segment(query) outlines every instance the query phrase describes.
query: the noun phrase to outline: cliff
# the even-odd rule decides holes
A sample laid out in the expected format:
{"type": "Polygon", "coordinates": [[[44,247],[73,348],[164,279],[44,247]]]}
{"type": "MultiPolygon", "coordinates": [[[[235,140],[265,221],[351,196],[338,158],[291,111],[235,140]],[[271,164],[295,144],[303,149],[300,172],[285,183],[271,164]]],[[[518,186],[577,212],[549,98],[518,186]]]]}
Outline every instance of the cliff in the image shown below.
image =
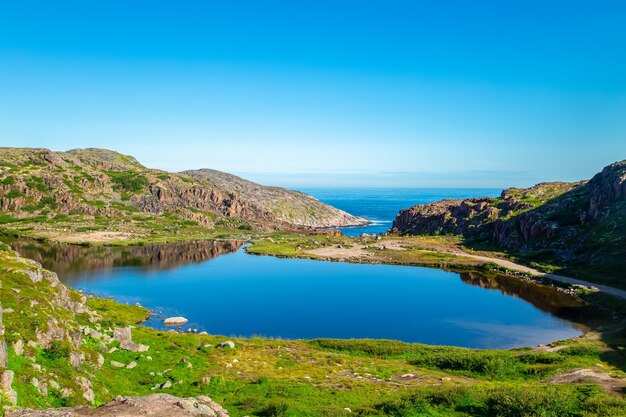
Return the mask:
{"type": "Polygon", "coordinates": [[[463,235],[471,244],[487,243],[494,244],[530,261],[553,264],[568,271],[570,275],[595,278],[602,276],[615,285],[626,285],[621,275],[626,266],[626,160],[608,166],[590,180],[573,183],[556,182],[539,184],[527,189],[512,188],[503,191],[499,198],[477,198],[461,200],[445,200],[433,203],[419,205],[400,211],[393,224],[392,232],[408,235],[431,234],[448,234],[463,235]]]}
{"type": "MultiPolygon", "coordinates": [[[[171,223],[172,227],[191,224],[206,228],[216,227],[266,230],[304,228],[323,228],[366,224],[367,221],[320,202],[312,196],[276,187],[265,187],[235,176],[211,170],[187,171],[183,173],[172,173],[146,168],[132,157],[102,149],[78,149],[65,152],[55,152],[45,149],[0,148],[0,223],[54,223],[52,219],[62,220],[69,216],[72,224],[89,219],[94,220],[85,226],[97,231],[108,220],[123,224],[134,224],[142,221],[141,215],[149,219],[157,218],[171,223]]],[[[116,230],[120,227],[108,227],[108,230],[116,230]]]]}

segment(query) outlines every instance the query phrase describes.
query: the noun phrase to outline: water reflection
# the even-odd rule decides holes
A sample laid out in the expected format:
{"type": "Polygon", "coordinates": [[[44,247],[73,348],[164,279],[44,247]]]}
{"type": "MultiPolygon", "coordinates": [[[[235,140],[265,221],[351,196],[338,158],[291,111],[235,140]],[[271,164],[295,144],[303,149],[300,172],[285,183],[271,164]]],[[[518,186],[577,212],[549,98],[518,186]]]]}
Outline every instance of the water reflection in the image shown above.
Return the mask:
{"type": "Polygon", "coordinates": [[[580,324],[590,324],[597,320],[601,320],[605,317],[599,310],[589,305],[584,304],[570,294],[545,285],[540,285],[531,281],[507,275],[474,271],[460,273],[461,280],[467,284],[491,290],[497,290],[506,295],[523,299],[539,309],[560,318],[580,324]]]}
{"type": "Polygon", "coordinates": [[[134,267],[145,271],[174,269],[192,263],[200,263],[236,251],[244,245],[244,241],[201,241],[119,247],[113,246],[82,246],[50,243],[31,240],[2,237],[0,240],[6,243],[23,256],[37,261],[45,268],[55,272],[67,283],[72,283],[72,278],[79,276],[83,277],[90,273],[98,273],[115,268],[124,267],[134,267]]]}

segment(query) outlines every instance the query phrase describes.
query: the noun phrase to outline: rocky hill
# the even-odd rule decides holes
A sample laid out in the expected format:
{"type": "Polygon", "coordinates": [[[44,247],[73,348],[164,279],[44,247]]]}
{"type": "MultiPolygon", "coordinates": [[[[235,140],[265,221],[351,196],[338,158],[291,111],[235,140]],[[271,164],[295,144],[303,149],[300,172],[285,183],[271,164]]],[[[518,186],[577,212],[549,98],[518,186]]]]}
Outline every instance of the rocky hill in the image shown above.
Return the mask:
{"type": "Polygon", "coordinates": [[[366,220],[352,216],[345,212],[320,202],[312,196],[299,192],[278,187],[264,186],[258,184],[227,173],[209,169],[183,171],[182,174],[209,185],[213,189],[232,196],[236,199],[246,202],[251,209],[274,218],[285,223],[293,225],[315,227],[330,227],[360,225],[367,224],[366,220]]]}
{"type": "Polygon", "coordinates": [[[142,215],[171,222],[173,226],[196,225],[206,228],[224,227],[262,230],[304,228],[322,228],[365,224],[367,221],[322,203],[310,195],[275,187],[265,187],[235,176],[211,170],[188,171],[183,173],[172,173],[146,168],[132,157],[102,149],[78,149],[65,152],[54,152],[46,149],[0,148],[0,224],[31,223],[30,227],[69,219],[68,227],[51,224],[50,229],[69,227],[87,219],[93,220],[83,226],[92,230],[124,230],[123,224],[133,225],[140,221],[142,215]]]}
{"type": "Polygon", "coordinates": [[[556,182],[539,184],[527,189],[512,188],[503,191],[499,198],[477,198],[461,200],[445,200],[433,203],[419,205],[400,211],[393,224],[392,232],[403,234],[448,234],[463,235],[471,244],[487,243],[494,244],[530,261],[546,267],[550,264],[566,271],[570,275],[600,280],[624,287],[626,283],[623,273],[626,269],[626,160],[608,166],[590,180],[573,183],[556,182]]]}

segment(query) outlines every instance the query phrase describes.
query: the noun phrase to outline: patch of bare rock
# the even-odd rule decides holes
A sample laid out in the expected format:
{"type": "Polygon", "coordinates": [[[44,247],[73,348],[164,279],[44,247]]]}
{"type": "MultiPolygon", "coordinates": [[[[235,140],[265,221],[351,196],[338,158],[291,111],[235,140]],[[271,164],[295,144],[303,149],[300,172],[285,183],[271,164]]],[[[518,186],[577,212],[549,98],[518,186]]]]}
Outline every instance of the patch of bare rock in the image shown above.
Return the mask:
{"type": "Polygon", "coordinates": [[[139,397],[120,397],[98,408],[93,408],[82,406],[71,408],[64,408],[40,410],[33,410],[27,409],[17,410],[7,414],[7,417],[103,417],[107,416],[126,417],[229,417],[228,412],[218,404],[205,395],[194,398],[181,398],[166,394],[154,394],[149,396],[139,397]]]}

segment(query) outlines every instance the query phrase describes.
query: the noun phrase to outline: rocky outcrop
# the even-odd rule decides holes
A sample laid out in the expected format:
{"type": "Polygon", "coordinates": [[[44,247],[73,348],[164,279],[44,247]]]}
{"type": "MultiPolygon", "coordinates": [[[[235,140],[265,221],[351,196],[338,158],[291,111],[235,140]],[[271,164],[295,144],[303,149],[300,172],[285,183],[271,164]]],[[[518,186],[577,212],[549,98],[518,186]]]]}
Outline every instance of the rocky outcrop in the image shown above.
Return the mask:
{"type": "Polygon", "coordinates": [[[0,247],[0,275],[4,278],[0,287],[0,298],[2,302],[0,320],[0,351],[0,397],[3,407],[10,409],[17,404],[17,392],[24,392],[14,388],[28,386],[30,398],[40,395],[37,401],[46,399],[52,390],[65,398],[71,396],[73,392],[82,392],[82,402],[93,402],[94,394],[91,385],[91,376],[82,365],[87,364],[90,369],[95,358],[86,356],[81,332],[78,325],[79,320],[93,322],[98,319],[98,314],[86,307],[86,296],[61,284],[56,274],[43,269],[37,262],[22,258],[3,244],[0,247]],[[71,368],[76,376],[75,383],[61,387],[56,379],[56,375],[43,369],[37,358],[43,353],[66,363],[67,369],[71,368]],[[20,359],[14,362],[7,354],[7,344],[20,359]],[[11,320],[5,320],[8,314],[11,320]]]}
{"type": "Polygon", "coordinates": [[[70,408],[64,408],[41,410],[17,410],[7,414],[7,417],[103,417],[107,416],[128,417],[228,417],[227,411],[208,397],[202,396],[195,398],[181,398],[166,394],[154,394],[143,397],[118,397],[113,401],[94,409],[85,406],[70,408]]]}
{"type": "Polygon", "coordinates": [[[65,215],[81,213],[86,215],[110,218],[129,217],[134,211],[156,216],[173,214],[207,227],[213,227],[221,218],[242,220],[263,230],[298,228],[325,228],[368,224],[367,220],[356,217],[321,202],[307,194],[276,187],[266,187],[232,175],[212,170],[186,171],[182,173],[171,173],[145,168],[132,157],[101,149],[79,149],[66,152],[54,152],[44,149],[0,148],[0,210],[21,217],[28,213],[51,213],[65,215]]]}
{"type": "Polygon", "coordinates": [[[499,198],[477,198],[461,200],[445,200],[433,203],[419,205],[400,211],[395,220],[391,232],[403,234],[447,234],[462,235],[471,240],[493,243],[523,256],[531,256],[548,261],[564,262],[585,267],[604,268],[610,265],[613,271],[625,266],[626,258],[626,160],[608,166],[590,180],[573,183],[543,183],[527,189],[509,189],[504,191],[499,198]]]}

